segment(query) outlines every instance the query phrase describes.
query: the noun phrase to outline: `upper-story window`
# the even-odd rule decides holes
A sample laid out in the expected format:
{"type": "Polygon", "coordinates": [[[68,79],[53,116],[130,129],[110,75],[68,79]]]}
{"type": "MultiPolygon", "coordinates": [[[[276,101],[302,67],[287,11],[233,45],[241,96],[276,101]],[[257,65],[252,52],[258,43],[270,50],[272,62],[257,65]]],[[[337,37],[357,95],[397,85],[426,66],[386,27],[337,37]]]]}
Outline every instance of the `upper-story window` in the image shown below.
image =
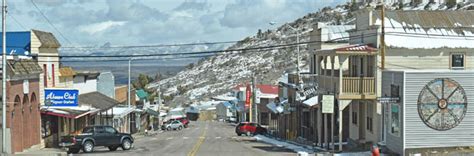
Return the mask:
{"type": "Polygon", "coordinates": [[[464,69],[465,65],[465,55],[461,53],[453,53],[455,54],[451,54],[451,68],[454,69],[464,69]]]}

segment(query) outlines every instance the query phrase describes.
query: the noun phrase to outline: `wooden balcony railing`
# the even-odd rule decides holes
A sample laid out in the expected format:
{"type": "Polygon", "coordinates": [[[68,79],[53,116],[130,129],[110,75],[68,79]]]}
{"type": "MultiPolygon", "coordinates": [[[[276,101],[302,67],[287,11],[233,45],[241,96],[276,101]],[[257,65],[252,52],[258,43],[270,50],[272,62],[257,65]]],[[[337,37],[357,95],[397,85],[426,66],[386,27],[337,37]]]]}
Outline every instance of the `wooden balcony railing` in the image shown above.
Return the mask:
{"type": "Polygon", "coordinates": [[[374,95],[375,93],[375,78],[373,77],[343,77],[342,84],[343,82],[342,89],[342,94],[346,94],[359,95],[359,94],[366,95],[374,95]]]}

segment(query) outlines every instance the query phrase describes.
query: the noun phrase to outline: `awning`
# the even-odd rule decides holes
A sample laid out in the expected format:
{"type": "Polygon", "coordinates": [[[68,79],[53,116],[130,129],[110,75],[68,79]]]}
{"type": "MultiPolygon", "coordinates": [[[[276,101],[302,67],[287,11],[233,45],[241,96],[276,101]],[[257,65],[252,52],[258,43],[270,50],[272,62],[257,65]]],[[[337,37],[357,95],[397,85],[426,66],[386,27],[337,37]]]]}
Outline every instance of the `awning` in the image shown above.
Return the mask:
{"type": "Polygon", "coordinates": [[[114,118],[122,118],[131,113],[136,109],[133,107],[113,107],[113,112],[114,118]]]}
{"type": "Polygon", "coordinates": [[[68,118],[73,119],[77,119],[86,115],[94,113],[98,111],[98,109],[86,109],[88,110],[81,109],[80,107],[78,108],[42,108],[41,110],[41,114],[50,115],[55,116],[68,118]]]}
{"type": "Polygon", "coordinates": [[[283,101],[278,104],[277,104],[273,102],[270,103],[266,105],[268,109],[269,108],[273,113],[277,114],[278,113],[283,113],[284,109],[284,104],[285,106],[288,102],[289,101],[285,100],[283,101]]]}
{"type": "Polygon", "coordinates": [[[153,116],[157,116],[157,118],[160,114],[160,113],[149,108],[147,108],[145,112],[153,116]]]}
{"type": "Polygon", "coordinates": [[[312,97],[304,101],[303,100],[303,104],[310,107],[314,106],[318,104],[318,96],[313,96],[315,97],[312,97]]]}
{"type": "Polygon", "coordinates": [[[95,108],[97,108],[101,110],[102,111],[107,111],[119,103],[114,99],[107,96],[101,93],[97,92],[90,92],[92,93],[87,93],[79,95],[79,105],[89,105],[95,108]]]}

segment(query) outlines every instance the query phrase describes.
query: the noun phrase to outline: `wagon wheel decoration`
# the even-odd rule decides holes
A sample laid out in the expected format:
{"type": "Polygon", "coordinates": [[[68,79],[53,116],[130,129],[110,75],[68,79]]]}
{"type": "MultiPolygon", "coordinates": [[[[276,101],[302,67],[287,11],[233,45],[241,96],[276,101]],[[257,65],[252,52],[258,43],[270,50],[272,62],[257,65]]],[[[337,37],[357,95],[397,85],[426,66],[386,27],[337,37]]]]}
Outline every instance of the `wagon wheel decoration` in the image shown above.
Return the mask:
{"type": "Polygon", "coordinates": [[[463,88],[455,81],[451,79],[447,78],[439,78],[433,80],[426,85],[421,91],[418,98],[418,112],[420,117],[425,124],[429,127],[436,130],[443,131],[449,130],[455,127],[460,124],[464,117],[466,113],[467,109],[467,99],[466,94],[463,88]]]}

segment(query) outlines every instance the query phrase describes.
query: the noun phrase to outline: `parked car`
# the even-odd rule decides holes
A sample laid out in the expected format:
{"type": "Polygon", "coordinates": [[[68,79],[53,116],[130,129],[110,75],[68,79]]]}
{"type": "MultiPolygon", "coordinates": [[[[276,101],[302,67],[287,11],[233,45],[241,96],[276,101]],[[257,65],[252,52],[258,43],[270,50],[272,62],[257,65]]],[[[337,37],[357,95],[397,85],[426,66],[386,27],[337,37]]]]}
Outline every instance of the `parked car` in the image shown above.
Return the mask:
{"type": "Polygon", "coordinates": [[[161,128],[164,130],[169,130],[167,131],[174,130],[180,130],[184,128],[184,125],[178,120],[174,120],[169,122],[166,124],[162,126],[165,126],[161,128]]]}
{"type": "Polygon", "coordinates": [[[132,148],[134,140],[130,134],[126,133],[120,133],[114,128],[110,126],[90,126],[84,128],[81,134],[75,135],[62,136],[59,146],[67,148],[68,153],[78,153],[82,149],[84,153],[94,152],[94,147],[99,146],[103,146],[107,147],[111,151],[115,151],[119,146],[124,150],[128,150],[132,148]]]}
{"type": "Polygon", "coordinates": [[[184,118],[180,118],[176,119],[178,120],[183,124],[185,128],[187,128],[190,122],[188,119],[183,117],[184,118]]]}
{"type": "Polygon", "coordinates": [[[247,134],[245,135],[250,136],[258,134],[263,134],[267,133],[267,132],[266,128],[265,128],[260,125],[256,123],[248,122],[240,122],[236,127],[235,131],[239,137],[240,136],[243,134],[247,134]]]}
{"type": "Polygon", "coordinates": [[[231,123],[236,123],[237,122],[237,118],[235,116],[231,116],[226,118],[226,122],[231,123]]]}

